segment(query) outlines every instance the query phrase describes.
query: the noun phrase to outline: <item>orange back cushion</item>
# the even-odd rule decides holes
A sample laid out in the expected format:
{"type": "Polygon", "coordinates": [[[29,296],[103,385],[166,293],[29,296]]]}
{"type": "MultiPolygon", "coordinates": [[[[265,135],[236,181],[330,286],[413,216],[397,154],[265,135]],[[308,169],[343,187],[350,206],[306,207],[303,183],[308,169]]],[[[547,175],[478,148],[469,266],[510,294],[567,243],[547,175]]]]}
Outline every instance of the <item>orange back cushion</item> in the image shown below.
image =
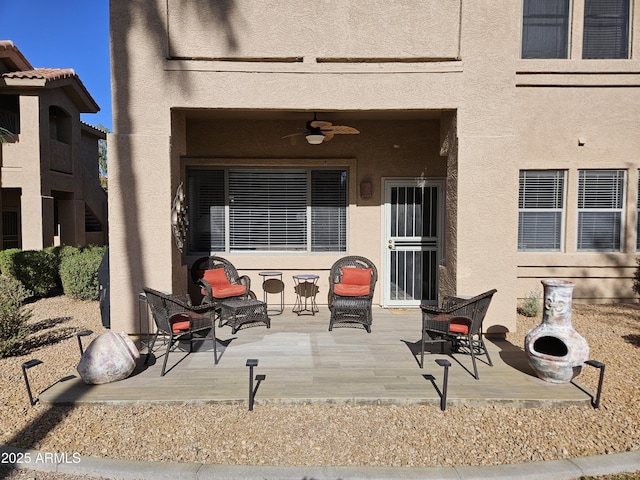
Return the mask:
{"type": "Polygon", "coordinates": [[[450,322],[449,331],[452,333],[457,333],[461,334],[468,335],[471,324],[470,319],[461,317],[453,317],[450,322]]]}
{"type": "Polygon", "coordinates": [[[370,290],[369,285],[364,285],[342,284],[336,284],[334,288],[334,292],[338,295],[343,296],[365,296],[369,294],[370,290]]]}
{"type": "Polygon", "coordinates": [[[223,285],[229,285],[230,283],[225,273],[224,267],[211,270],[205,270],[202,278],[207,281],[210,285],[214,286],[223,285]]]}
{"type": "Polygon", "coordinates": [[[215,298],[227,298],[234,297],[246,294],[247,290],[245,285],[230,285],[220,285],[212,287],[212,296],[215,298]]]}
{"type": "Polygon", "coordinates": [[[183,313],[174,315],[169,319],[172,329],[173,333],[178,333],[189,330],[190,326],[190,318],[188,314],[183,313]]]}
{"type": "Polygon", "coordinates": [[[356,285],[365,285],[369,286],[371,282],[371,275],[372,269],[365,269],[349,267],[343,267],[342,270],[342,279],[341,283],[345,284],[356,285]]]}

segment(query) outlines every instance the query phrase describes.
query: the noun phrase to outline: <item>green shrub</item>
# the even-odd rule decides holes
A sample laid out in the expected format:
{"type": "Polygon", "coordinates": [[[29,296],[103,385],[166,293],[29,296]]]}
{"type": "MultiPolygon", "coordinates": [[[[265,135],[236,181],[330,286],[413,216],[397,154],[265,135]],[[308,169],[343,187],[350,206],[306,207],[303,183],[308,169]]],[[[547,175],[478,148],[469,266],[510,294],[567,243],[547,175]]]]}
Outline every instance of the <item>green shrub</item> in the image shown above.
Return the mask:
{"type": "Polygon", "coordinates": [[[541,296],[539,290],[535,290],[537,291],[530,292],[529,296],[523,300],[521,304],[518,308],[518,313],[525,316],[530,317],[536,317],[540,313],[541,309],[541,296]]]}
{"type": "Polygon", "coordinates": [[[58,270],[58,257],[50,251],[44,250],[21,250],[15,249],[4,250],[0,252],[0,270],[3,274],[19,280],[26,289],[32,292],[33,296],[44,297],[51,294],[56,287],[60,285],[58,270]]]}
{"type": "Polygon", "coordinates": [[[85,300],[95,300],[99,299],[98,270],[107,247],[88,246],[80,249],[74,254],[65,255],[61,258],[60,269],[60,276],[64,294],[74,298],[85,300]]]}
{"type": "Polygon", "coordinates": [[[11,249],[0,250],[0,273],[16,278],[15,271],[15,256],[21,252],[21,250],[16,248],[11,249]]]}
{"type": "Polygon", "coordinates": [[[91,246],[83,247],[79,247],[64,245],[56,247],[51,247],[55,253],[58,257],[61,262],[63,258],[74,255],[78,253],[85,248],[92,248],[91,246]]]}
{"type": "Polygon", "coordinates": [[[20,281],[27,290],[31,291],[34,296],[43,297],[50,295],[59,283],[58,278],[58,263],[56,255],[50,252],[43,250],[27,250],[17,252],[11,257],[13,261],[4,273],[13,277],[20,281]]]}
{"type": "Polygon", "coordinates": [[[0,358],[6,357],[16,352],[21,342],[29,334],[29,328],[27,322],[31,317],[32,311],[24,308],[24,300],[32,295],[22,284],[20,281],[5,275],[0,275],[0,358]]]}
{"type": "Polygon", "coordinates": [[[28,290],[32,291],[34,295],[42,297],[51,294],[54,289],[61,286],[59,271],[60,258],[67,247],[48,247],[40,251],[32,250],[23,251],[19,249],[10,249],[0,251],[0,272],[11,277],[21,281],[28,290]]]}

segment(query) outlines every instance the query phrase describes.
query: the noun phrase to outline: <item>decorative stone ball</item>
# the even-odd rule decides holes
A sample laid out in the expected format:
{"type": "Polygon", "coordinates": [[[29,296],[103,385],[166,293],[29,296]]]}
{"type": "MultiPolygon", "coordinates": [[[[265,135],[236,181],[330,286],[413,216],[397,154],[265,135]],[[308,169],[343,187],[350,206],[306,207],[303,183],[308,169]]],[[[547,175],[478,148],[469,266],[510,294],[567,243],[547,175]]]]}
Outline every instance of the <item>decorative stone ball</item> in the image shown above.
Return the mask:
{"type": "Polygon", "coordinates": [[[133,372],[136,366],[136,361],[140,356],[137,348],[126,333],[107,332],[96,337],[85,350],[77,367],[78,372],[85,383],[90,384],[103,384],[125,379],[133,372]]]}

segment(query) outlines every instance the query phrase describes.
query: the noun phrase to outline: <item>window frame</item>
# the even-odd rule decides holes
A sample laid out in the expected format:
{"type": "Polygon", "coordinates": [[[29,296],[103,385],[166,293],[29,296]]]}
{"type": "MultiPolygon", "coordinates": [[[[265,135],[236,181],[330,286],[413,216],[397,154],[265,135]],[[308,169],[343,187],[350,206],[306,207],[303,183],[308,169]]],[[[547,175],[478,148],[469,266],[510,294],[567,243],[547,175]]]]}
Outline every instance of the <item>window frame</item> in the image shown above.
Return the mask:
{"type": "MultiPolygon", "coordinates": [[[[557,25],[550,25],[556,28],[556,44],[558,44],[558,38],[565,43],[560,48],[556,47],[555,55],[541,54],[535,52],[541,52],[541,46],[537,45],[538,49],[534,51],[531,47],[532,42],[529,41],[530,34],[534,33],[533,28],[537,26],[539,30],[544,25],[533,25],[530,23],[536,20],[540,22],[544,15],[540,13],[536,16],[528,12],[528,4],[538,0],[523,0],[522,5],[522,14],[520,52],[520,59],[566,59],[570,58],[571,46],[572,16],[572,0],[561,0],[566,2],[566,17],[564,12],[555,15],[557,25]],[[559,37],[564,36],[564,38],[559,37]]],[[[547,15],[548,19],[553,16],[547,15]]]]}
{"type": "Polygon", "coordinates": [[[604,3],[613,1],[615,0],[585,0],[583,20],[582,49],[582,59],[590,60],[595,59],[630,59],[631,52],[632,4],[631,0],[618,0],[626,3],[626,13],[618,16],[617,12],[598,15],[588,15],[589,6],[589,2],[600,2],[604,3]],[[595,45],[602,46],[603,42],[599,41],[598,34],[604,31],[597,28],[602,26],[602,18],[612,19],[614,14],[617,15],[616,19],[621,19],[620,23],[609,27],[616,28],[621,27],[620,41],[614,40],[616,47],[625,48],[616,52],[609,52],[605,55],[599,55],[591,54],[585,57],[585,53],[588,49],[589,35],[590,33],[596,37],[595,45]]]}
{"type": "MultiPolygon", "coordinates": [[[[565,239],[567,195],[567,171],[560,169],[524,169],[519,171],[518,219],[518,235],[517,246],[518,252],[564,252],[565,239]],[[524,237],[523,224],[523,218],[529,214],[537,214],[544,213],[558,215],[559,213],[560,220],[554,222],[560,225],[553,230],[557,233],[557,238],[553,238],[551,243],[557,244],[557,247],[527,247],[522,237],[524,237]],[[542,174],[552,174],[556,177],[552,181],[555,185],[550,186],[553,190],[553,198],[548,200],[552,204],[557,206],[549,207],[527,207],[526,178],[527,173],[532,174],[532,181],[536,174],[541,175],[537,177],[538,181],[542,178],[542,174]],[[525,189],[523,192],[523,185],[525,189]]],[[[533,190],[530,195],[540,195],[533,190]]],[[[532,184],[531,189],[536,188],[532,184]]]]}
{"type": "MultiPolygon", "coordinates": [[[[187,187],[187,196],[189,200],[189,221],[192,226],[189,232],[187,251],[189,255],[222,253],[229,254],[299,254],[346,253],[348,246],[348,217],[350,198],[350,168],[344,165],[326,166],[288,166],[270,167],[248,166],[194,166],[186,167],[187,187]],[[234,192],[229,175],[242,175],[242,171],[254,176],[263,173],[273,178],[278,172],[298,174],[303,173],[305,177],[304,185],[297,183],[296,189],[305,188],[305,205],[303,209],[298,208],[297,215],[304,214],[304,242],[292,243],[290,248],[271,248],[267,245],[259,244],[254,248],[247,244],[234,249],[233,226],[231,200],[240,194],[234,192]],[[216,196],[217,211],[213,214],[220,225],[224,222],[224,231],[219,236],[217,245],[211,241],[209,251],[202,249],[196,237],[200,234],[207,235],[206,230],[212,231],[211,226],[196,231],[196,213],[202,210],[200,193],[193,192],[196,172],[208,172],[212,175],[222,176],[216,181],[222,183],[223,189],[219,184],[217,188],[225,191],[222,197],[216,196]],[[331,172],[340,172],[342,187],[336,185],[335,193],[324,198],[329,198],[338,195],[338,208],[342,209],[342,213],[337,220],[339,224],[334,230],[337,240],[335,249],[330,249],[331,242],[318,244],[318,238],[326,240],[314,233],[318,227],[323,225],[314,204],[322,194],[315,191],[313,182],[314,172],[331,172]]],[[[258,227],[258,237],[266,231],[271,231],[271,222],[258,227]]],[[[235,180],[243,181],[241,176],[235,180]]],[[[244,214],[238,210],[238,216],[244,214]]],[[[255,201],[260,206],[265,204],[255,201]]],[[[322,206],[327,207],[326,200],[322,206]]],[[[245,201],[249,195],[244,195],[245,201]]],[[[247,215],[253,215],[251,211],[247,215]]]]}
{"type": "MultiPolygon", "coordinates": [[[[578,169],[578,189],[576,197],[577,204],[576,231],[576,252],[605,252],[618,253],[623,251],[624,245],[626,195],[627,171],[624,169],[578,169]],[[613,213],[617,214],[619,225],[617,233],[617,247],[607,248],[599,247],[595,245],[596,240],[591,240],[592,246],[582,246],[583,242],[582,238],[584,217],[588,214],[597,214],[599,213],[613,213]],[[609,172],[615,172],[617,177],[613,180],[620,185],[617,187],[612,183],[608,186],[611,190],[617,192],[608,200],[616,202],[619,206],[606,208],[606,206],[598,207],[581,206],[581,203],[592,202],[597,202],[597,199],[585,199],[587,188],[589,188],[593,191],[594,187],[606,187],[606,185],[593,183],[588,186],[583,182],[583,177],[589,174],[598,172],[602,173],[609,172]]],[[[610,233],[613,234],[612,239],[615,239],[616,232],[613,228],[610,233]]],[[[603,201],[608,201],[605,197],[603,201]]],[[[602,192],[599,189],[597,193],[602,192]]],[[[588,243],[585,239],[584,243],[588,243]]]]}

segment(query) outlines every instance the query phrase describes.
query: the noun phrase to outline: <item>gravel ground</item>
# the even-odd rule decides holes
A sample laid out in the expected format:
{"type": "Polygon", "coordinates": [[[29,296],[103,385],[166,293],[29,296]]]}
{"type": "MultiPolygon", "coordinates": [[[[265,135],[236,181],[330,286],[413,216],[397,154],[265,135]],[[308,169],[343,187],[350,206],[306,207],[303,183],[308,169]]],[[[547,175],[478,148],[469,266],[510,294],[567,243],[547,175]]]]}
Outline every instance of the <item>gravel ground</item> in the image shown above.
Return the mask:
{"type": "MultiPolygon", "coordinates": [[[[97,302],[76,301],[62,296],[39,300],[33,304],[32,334],[26,341],[21,355],[0,360],[0,396],[2,403],[0,422],[3,444],[44,451],[133,460],[191,462],[218,464],[279,465],[401,466],[412,467],[459,465],[486,465],[550,460],[640,449],[640,417],[637,413],[640,394],[640,305],[574,305],[573,326],[589,342],[592,357],[607,364],[601,407],[597,410],[590,407],[523,409],[496,406],[476,407],[451,407],[442,413],[436,406],[284,405],[264,405],[247,416],[246,407],[235,405],[143,406],[98,406],[54,407],[44,404],[29,407],[20,366],[27,359],[38,358],[46,363],[47,368],[33,368],[28,375],[34,390],[38,391],[68,374],[79,357],[75,331],[93,329],[94,336],[103,331],[97,302]]],[[[508,334],[508,341],[522,346],[525,333],[541,322],[539,318],[519,317],[517,333],[508,334]]],[[[585,369],[579,378],[582,383],[595,390],[598,374],[597,369],[585,369]]],[[[25,472],[15,471],[14,478],[54,479],[44,474],[20,477],[25,472]]],[[[66,480],[76,480],[84,477],[65,476],[66,480]]]]}

